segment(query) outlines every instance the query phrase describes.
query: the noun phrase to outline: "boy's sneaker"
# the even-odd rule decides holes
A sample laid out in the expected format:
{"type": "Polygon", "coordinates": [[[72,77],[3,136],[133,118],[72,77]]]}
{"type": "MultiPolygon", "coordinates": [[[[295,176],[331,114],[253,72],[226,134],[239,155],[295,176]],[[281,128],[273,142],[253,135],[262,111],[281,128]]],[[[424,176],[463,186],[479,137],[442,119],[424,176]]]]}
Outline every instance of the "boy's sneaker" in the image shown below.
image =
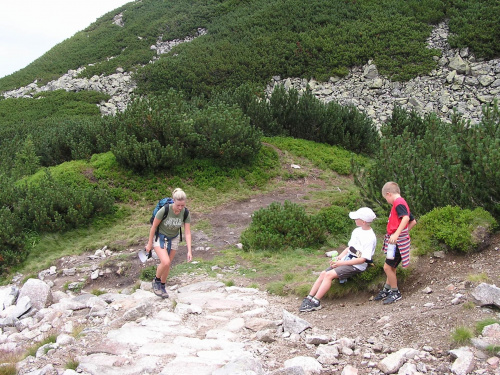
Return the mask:
{"type": "Polygon", "coordinates": [[[299,311],[303,311],[301,310],[306,307],[307,303],[311,300],[309,299],[311,298],[305,297],[302,302],[300,308],[299,306],[299,311]]]}
{"type": "Polygon", "coordinates": [[[321,308],[321,306],[320,301],[316,302],[312,300],[307,300],[309,301],[306,301],[305,305],[301,307],[299,311],[302,312],[306,312],[320,310],[321,308]]]}
{"type": "Polygon", "coordinates": [[[161,286],[161,281],[156,281],[155,278],[152,282],[152,287],[153,291],[156,295],[161,297],[163,293],[161,289],[162,285],[161,286]]]}
{"type": "Polygon", "coordinates": [[[389,296],[384,299],[383,304],[389,304],[397,301],[403,298],[399,290],[397,291],[390,291],[390,292],[389,296]]]}
{"type": "Polygon", "coordinates": [[[376,301],[382,300],[386,298],[391,294],[391,290],[389,289],[382,289],[377,295],[374,299],[376,301]]]}
{"type": "Polygon", "coordinates": [[[161,285],[160,290],[161,288],[161,295],[159,295],[163,298],[168,298],[169,296],[167,292],[164,284],[159,284],[161,285]]]}

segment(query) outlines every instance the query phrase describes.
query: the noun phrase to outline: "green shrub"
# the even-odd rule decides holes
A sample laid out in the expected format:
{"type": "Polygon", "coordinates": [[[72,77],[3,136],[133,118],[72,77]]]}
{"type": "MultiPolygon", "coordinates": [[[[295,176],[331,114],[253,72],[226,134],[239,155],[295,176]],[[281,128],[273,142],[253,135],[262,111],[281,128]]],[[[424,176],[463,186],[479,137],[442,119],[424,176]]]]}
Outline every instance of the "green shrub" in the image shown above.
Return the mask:
{"type": "Polygon", "coordinates": [[[114,199],[104,190],[90,186],[76,186],[61,180],[55,180],[49,171],[45,171],[38,181],[31,183],[25,182],[20,186],[17,197],[13,205],[13,211],[18,216],[23,227],[31,230],[47,232],[62,231],[88,224],[95,215],[113,212],[114,199]]]}
{"type": "Polygon", "coordinates": [[[352,230],[353,224],[352,220],[348,217],[349,210],[345,208],[337,206],[329,206],[331,207],[322,208],[317,215],[325,230],[327,232],[331,235],[337,237],[346,238],[348,239],[352,230]]]}
{"type": "Polygon", "coordinates": [[[495,228],[497,224],[494,218],[482,208],[476,208],[475,210],[463,209],[457,207],[447,206],[442,208],[436,208],[420,218],[417,225],[412,231],[412,239],[418,254],[424,254],[431,253],[444,246],[446,250],[451,251],[467,253],[476,250],[481,244],[482,238],[475,231],[481,231],[490,232],[495,228]]]}
{"type": "Polygon", "coordinates": [[[146,281],[150,281],[156,277],[156,272],[157,266],[150,266],[145,268],[141,271],[140,278],[141,280],[146,281]]]}
{"type": "Polygon", "coordinates": [[[121,114],[106,120],[106,126],[117,134],[110,147],[120,165],[142,173],[173,168],[193,159],[207,159],[224,166],[237,166],[251,163],[260,150],[260,132],[253,128],[238,108],[221,103],[214,105],[208,104],[199,108],[185,100],[181,94],[171,90],[161,96],[137,99],[121,114]]]}
{"type": "Polygon", "coordinates": [[[202,109],[194,118],[194,130],[196,134],[196,141],[188,147],[192,158],[207,158],[213,160],[220,165],[229,166],[236,166],[250,163],[256,156],[261,146],[260,140],[261,134],[256,128],[250,125],[249,121],[237,107],[221,103],[216,105],[209,105],[202,109]]]}
{"type": "Polygon", "coordinates": [[[497,182],[500,178],[500,111],[496,102],[492,105],[485,107],[481,123],[474,125],[465,123],[459,116],[455,116],[451,124],[441,121],[433,114],[421,118],[414,112],[408,113],[396,107],[391,118],[381,129],[383,135],[380,149],[374,159],[374,163],[366,167],[357,167],[355,181],[366,199],[372,202],[381,202],[380,190],[386,182],[396,180],[414,215],[418,217],[435,208],[451,205],[472,209],[482,207],[495,217],[500,218],[500,192],[497,182]]]}
{"type": "Polygon", "coordinates": [[[325,232],[324,227],[318,217],[307,215],[303,207],[289,201],[285,201],[283,205],[277,202],[273,202],[269,207],[254,212],[250,226],[243,232],[241,238],[243,245],[244,251],[255,250],[265,250],[278,251],[284,249],[290,249],[304,247],[312,247],[321,244],[325,239],[325,232]]]}
{"type": "MultiPolygon", "coordinates": [[[[377,129],[369,117],[352,106],[342,106],[334,102],[323,103],[312,94],[309,90],[301,95],[294,89],[287,90],[282,86],[277,86],[272,93],[268,101],[261,98],[265,95],[261,92],[255,92],[255,87],[248,85],[243,85],[233,91],[220,93],[216,99],[238,104],[249,118],[252,125],[261,129],[265,135],[270,136],[285,135],[331,145],[335,145],[357,153],[372,154],[378,150],[379,137],[377,129]]],[[[339,149],[328,158],[323,154],[323,163],[342,174],[350,174],[350,157],[348,162],[344,161],[349,152],[339,149]]]]}

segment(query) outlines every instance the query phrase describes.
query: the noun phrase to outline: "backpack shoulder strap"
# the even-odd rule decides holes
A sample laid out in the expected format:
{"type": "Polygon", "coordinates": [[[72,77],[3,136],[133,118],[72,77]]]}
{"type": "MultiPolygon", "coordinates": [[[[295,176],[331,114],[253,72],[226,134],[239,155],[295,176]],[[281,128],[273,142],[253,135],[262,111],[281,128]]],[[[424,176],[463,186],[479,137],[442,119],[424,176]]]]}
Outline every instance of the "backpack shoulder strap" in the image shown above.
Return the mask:
{"type": "Polygon", "coordinates": [[[185,222],[189,214],[189,212],[188,208],[185,208],[183,220],[183,222],[185,222]]]}
{"type": "Polygon", "coordinates": [[[161,220],[159,225],[157,227],[155,233],[155,241],[159,240],[158,239],[159,233],[159,227],[162,221],[163,221],[167,218],[169,210],[169,208],[170,204],[168,203],[164,205],[165,209],[164,214],[161,220]]]}

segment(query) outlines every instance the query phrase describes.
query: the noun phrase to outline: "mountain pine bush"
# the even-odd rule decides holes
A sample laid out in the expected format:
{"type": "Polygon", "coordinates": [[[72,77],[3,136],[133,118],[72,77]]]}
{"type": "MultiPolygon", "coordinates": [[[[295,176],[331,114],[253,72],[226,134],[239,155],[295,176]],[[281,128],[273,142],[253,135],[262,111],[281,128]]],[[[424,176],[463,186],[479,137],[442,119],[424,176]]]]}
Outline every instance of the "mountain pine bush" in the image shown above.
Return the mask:
{"type": "Polygon", "coordinates": [[[379,150],[372,164],[364,169],[358,168],[356,181],[367,201],[383,203],[380,191],[385,182],[394,181],[398,183],[414,214],[420,216],[435,208],[450,205],[473,209],[481,206],[496,218],[500,218],[500,193],[498,186],[500,175],[500,112],[497,103],[485,107],[482,122],[476,125],[467,124],[456,115],[451,124],[440,120],[433,114],[421,118],[414,112],[408,113],[397,108],[394,109],[392,118],[382,127],[382,137],[379,150]]]}

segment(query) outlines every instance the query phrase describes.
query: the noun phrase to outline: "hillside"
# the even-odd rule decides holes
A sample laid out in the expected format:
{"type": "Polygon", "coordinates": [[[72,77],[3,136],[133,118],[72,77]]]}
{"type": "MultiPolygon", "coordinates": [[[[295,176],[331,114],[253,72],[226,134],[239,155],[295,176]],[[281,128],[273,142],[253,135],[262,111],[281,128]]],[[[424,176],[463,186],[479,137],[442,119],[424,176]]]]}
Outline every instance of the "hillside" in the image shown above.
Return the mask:
{"type": "MultiPolygon", "coordinates": [[[[241,271],[250,267],[243,258],[227,264],[222,254],[238,240],[240,232],[249,222],[249,214],[273,201],[293,200],[299,203],[317,187],[313,172],[306,177],[289,183],[279,191],[223,206],[213,213],[193,214],[197,222],[209,220],[214,229],[210,234],[195,230],[195,264],[185,265],[186,248],[182,246],[176,258],[175,275],[167,281],[171,299],[161,300],[151,294],[149,281],[138,283],[140,272],[157,261],[151,260],[143,265],[136,256],[145,240],[121,252],[94,251],[58,259],[52,270],[44,270],[40,273],[57,302],[35,316],[44,318],[32,326],[32,333],[50,324],[58,333],[57,344],[45,343],[47,352],[18,362],[19,374],[29,374],[33,371],[56,371],[67,366],[77,366],[81,374],[120,373],[137,373],[166,374],[175,371],[184,375],[197,374],[219,374],[223,367],[227,373],[239,374],[252,369],[258,374],[286,374],[293,359],[299,367],[317,365],[312,373],[330,374],[355,369],[360,374],[379,374],[383,361],[403,348],[416,350],[412,357],[403,359],[394,368],[416,367],[431,374],[449,374],[455,358],[448,353],[456,346],[451,337],[457,327],[473,328],[477,322],[487,320],[498,321],[498,311],[490,307],[474,307],[472,293],[480,281],[469,281],[474,275],[484,274],[482,281],[498,282],[500,271],[499,237],[495,236],[487,250],[466,257],[453,255],[413,258],[413,275],[400,284],[404,298],[393,305],[385,306],[370,300],[375,291],[365,290],[339,298],[325,300],[323,310],[310,313],[297,313],[301,298],[296,296],[275,296],[262,291],[262,285],[281,279],[282,275],[267,277],[242,275],[241,271]],[[284,321],[285,311],[305,320],[309,327],[299,335],[284,321]],[[52,321],[50,317],[63,307],[73,309],[73,314],[52,321]],[[67,290],[66,286],[87,277],[81,292],[67,290]],[[236,223],[232,228],[221,224],[226,222],[236,223]]],[[[494,375],[497,368],[492,356],[475,349],[473,371],[494,375]]],[[[318,252],[315,256],[325,264],[328,259],[318,252]]],[[[20,340],[19,347],[28,343],[20,340]]]]}
{"type": "Polygon", "coordinates": [[[39,86],[69,71],[86,65],[85,76],[112,74],[119,68],[137,73],[136,78],[143,93],[164,91],[171,88],[185,91],[191,95],[208,94],[217,88],[238,86],[246,82],[265,84],[273,76],[313,78],[323,81],[334,75],[345,75],[350,67],[373,60],[383,74],[396,80],[407,79],[430,72],[436,65],[434,58],[440,51],[426,48],[425,41],[432,27],[445,19],[450,19],[451,48],[469,47],[478,59],[499,57],[500,49],[498,39],[499,31],[496,17],[500,12],[496,2],[480,1],[446,1],[435,0],[398,2],[394,0],[384,2],[360,1],[328,2],[316,0],[305,3],[293,0],[240,2],[228,1],[142,0],[131,2],[103,16],[84,30],[56,46],[24,69],[0,80],[0,92],[36,81],[39,86]],[[196,36],[200,28],[207,30],[207,34],[188,44],[179,44],[160,56],[151,46],[161,41],[181,40],[187,36],[196,36]],[[156,59],[155,65],[147,64],[156,59]]]}
{"type": "MultiPolygon", "coordinates": [[[[348,0],[344,1],[254,0],[135,0],[107,14],[16,73],[0,79],[0,279],[2,296],[34,279],[56,299],[16,320],[0,317],[0,371],[19,362],[20,374],[75,374],[65,367],[80,367],[81,374],[162,374],[239,373],[230,365],[235,356],[251,354],[265,374],[286,375],[285,361],[306,356],[316,361],[318,346],[307,338],[311,336],[342,352],[322,359],[320,373],[340,373],[353,366],[361,373],[379,375],[378,364],[400,349],[416,349],[402,373],[450,374],[452,359],[448,351],[460,344],[449,336],[458,328],[471,328],[484,319],[498,320],[498,308],[474,306],[472,292],[479,283],[500,284],[498,221],[500,217],[500,41],[500,3],[484,0],[348,0]],[[186,191],[192,219],[194,262],[185,263],[186,249],[183,243],[168,281],[172,299],[160,302],[148,291],[157,260],[142,264],[137,257],[146,240],[152,207],[179,186],[186,191]],[[379,240],[374,265],[361,278],[333,286],[322,302],[325,310],[298,315],[298,305],[326,263],[325,250],[344,248],[354,226],[347,213],[362,206],[371,206],[379,218],[373,225],[379,240]],[[385,281],[381,245],[389,208],[380,193],[381,185],[396,179],[417,220],[412,268],[398,271],[403,300],[387,307],[369,300],[385,281]],[[239,245],[256,212],[287,200],[300,216],[274,218],[305,229],[302,246],[286,244],[288,232],[272,233],[277,245],[263,250],[249,239],[243,251],[239,245]],[[283,309],[310,321],[311,330],[296,336],[283,328],[283,309]],[[50,337],[63,334],[64,344],[50,344],[26,359],[18,357],[50,337]],[[307,230],[310,223],[318,234],[315,244],[307,230]],[[154,348],[149,339],[163,343],[154,348]]],[[[477,375],[498,373],[498,347],[477,349],[468,342],[477,375]]],[[[275,227],[259,228],[264,239],[275,227]]]]}

